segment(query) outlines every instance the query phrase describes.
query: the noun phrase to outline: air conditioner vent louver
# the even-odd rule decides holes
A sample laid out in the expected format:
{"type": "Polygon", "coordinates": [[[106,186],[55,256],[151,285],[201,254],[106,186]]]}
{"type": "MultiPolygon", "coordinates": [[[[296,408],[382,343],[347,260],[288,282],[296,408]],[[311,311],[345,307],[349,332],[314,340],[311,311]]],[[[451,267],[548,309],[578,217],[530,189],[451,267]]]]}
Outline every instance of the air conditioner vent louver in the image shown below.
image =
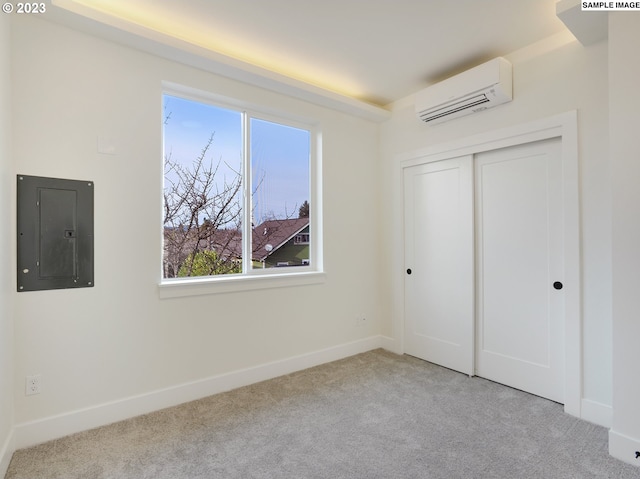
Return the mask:
{"type": "Polygon", "coordinates": [[[504,59],[499,57],[434,85],[416,94],[416,113],[421,120],[431,124],[440,123],[448,120],[480,111],[508,102],[512,100],[512,68],[510,63],[504,59]],[[482,104],[481,108],[474,108],[482,104]]]}
{"type": "Polygon", "coordinates": [[[426,122],[430,122],[451,114],[467,109],[472,108],[477,105],[488,102],[490,101],[486,94],[481,94],[467,99],[451,103],[445,107],[433,110],[428,113],[419,115],[422,120],[426,122]]]}

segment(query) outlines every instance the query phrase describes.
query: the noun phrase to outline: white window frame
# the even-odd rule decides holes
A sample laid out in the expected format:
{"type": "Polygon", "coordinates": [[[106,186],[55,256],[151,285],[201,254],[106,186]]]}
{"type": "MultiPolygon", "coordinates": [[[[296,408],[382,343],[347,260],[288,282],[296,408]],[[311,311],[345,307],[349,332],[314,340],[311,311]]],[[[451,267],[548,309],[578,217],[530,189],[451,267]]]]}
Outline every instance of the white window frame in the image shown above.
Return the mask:
{"type": "MultiPolygon", "coordinates": [[[[164,243],[162,236],[159,264],[160,276],[158,287],[159,298],[169,298],[240,291],[246,291],[278,287],[290,287],[324,282],[323,262],[321,150],[321,128],[319,122],[312,119],[300,117],[284,111],[278,111],[262,106],[169,82],[163,82],[162,96],[169,95],[243,113],[243,205],[243,272],[238,274],[217,275],[202,277],[176,278],[164,278],[162,272],[162,262],[164,243]],[[250,241],[244,241],[247,237],[251,238],[251,207],[247,208],[247,204],[251,205],[250,162],[250,137],[249,124],[251,118],[262,120],[309,131],[310,135],[310,157],[309,162],[310,192],[309,196],[310,212],[310,228],[309,264],[294,268],[272,268],[260,269],[251,267],[250,241]]],[[[164,172],[164,148],[163,146],[162,168],[164,172]]],[[[161,193],[161,206],[164,197],[161,193]]]]}

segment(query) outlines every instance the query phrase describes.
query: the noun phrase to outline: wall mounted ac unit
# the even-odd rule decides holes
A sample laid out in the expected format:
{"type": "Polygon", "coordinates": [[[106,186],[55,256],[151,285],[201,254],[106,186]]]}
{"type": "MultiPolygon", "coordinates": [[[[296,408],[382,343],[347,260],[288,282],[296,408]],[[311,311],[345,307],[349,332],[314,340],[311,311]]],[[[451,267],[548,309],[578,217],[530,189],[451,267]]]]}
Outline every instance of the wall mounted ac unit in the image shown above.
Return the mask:
{"type": "Polygon", "coordinates": [[[421,120],[431,124],[440,123],[455,118],[487,109],[508,102],[512,100],[512,65],[503,58],[499,57],[494,59],[431,86],[417,93],[415,107],[417,115],[421,120]]]}

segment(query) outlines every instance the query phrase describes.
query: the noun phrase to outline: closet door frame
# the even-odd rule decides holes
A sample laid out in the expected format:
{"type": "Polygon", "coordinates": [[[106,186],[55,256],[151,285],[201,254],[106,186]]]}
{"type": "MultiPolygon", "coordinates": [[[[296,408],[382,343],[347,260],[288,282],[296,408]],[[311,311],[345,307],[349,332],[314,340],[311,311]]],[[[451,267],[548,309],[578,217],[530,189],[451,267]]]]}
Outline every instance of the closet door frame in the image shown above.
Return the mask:
{"type": "MultiPolygon", "coordinates": [[[[581,262],[578,155],[577,112],[571,111],[562,114],[533,122],[484,133],[398,155],[396,159],[395,183],[398,193],[394,206],[396,218],[403,218],[403,181],[405,168],[466,155],[473,155],[487,151],[558,137],[561,141],[564,222],[563,232],[564,238],[565,342],[565,412],[581,418],[582,381],[583,369],[582,365],[581,262]]],[[[392,260],[397,267],[393,270],[394,292],[393,308],[394,312],[393,337],[388,346],[396,352],[404,354],[404,257],[404,239],[402,234],[393,238],[400,246],[392,260]]]]}

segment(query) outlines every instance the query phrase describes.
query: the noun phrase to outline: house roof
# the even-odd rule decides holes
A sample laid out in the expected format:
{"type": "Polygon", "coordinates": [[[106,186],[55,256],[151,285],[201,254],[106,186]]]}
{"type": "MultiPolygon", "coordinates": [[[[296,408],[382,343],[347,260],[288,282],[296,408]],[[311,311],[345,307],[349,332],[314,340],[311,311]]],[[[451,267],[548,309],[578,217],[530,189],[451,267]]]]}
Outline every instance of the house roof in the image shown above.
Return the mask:
{"type": "MultiPolygon", "coordinates": [[[[253,228],[252,245],[252,260],[263,261],[271,254],[279,249],[295,236],[309,226],[309,218],[294,218],[290,219],[279,219],[266,221],[253,228]],[[270,245],[269,251],[266,249],[270,245]]],[[[225,258],[242,258],[242,234],[240,230],[232,229],[217,229],[213,234],[205,238],[197,239],[197,231],[186,235],[178,234],[177,246],[173,247],[184,251],[185,257],[195,245],[195,241],[199,243],[199,249],[211,249],[216,251],[225,258]]],[[[180,228],[165,227],[165,237],[169,238],[177,235],[173,234],[180,228]]]]}
{"type": "Polygon", "coordinates": [[[309,225],[309,218],[296,218],[292,219],[268,220],[255,227],[253,231],[253,259],[261,261],[265,260],[268,256],[280,248],[309,225]],[[270,251],[267,251],[267,245],[271,245],[270,251]]]}
{"type": "MultiPolygon", "coordinates": [[[[279,219],[266,221],[253,228],[252,245],[252,260],[263,261],[271,254],[280,248],[296,235],[305,229],[309,224],[309,218],[293,218],[291,219],[279,219]],[[270,245],[269,251],[266,249],[270,245]]],[[[225,256],[234,256],[238,258],[242,257],[242,236],[240,231],[236,230],[226,230],[222,229],[216,231],[211,241],[213,249],[220,251],[224,251],[225,256]]]]}

